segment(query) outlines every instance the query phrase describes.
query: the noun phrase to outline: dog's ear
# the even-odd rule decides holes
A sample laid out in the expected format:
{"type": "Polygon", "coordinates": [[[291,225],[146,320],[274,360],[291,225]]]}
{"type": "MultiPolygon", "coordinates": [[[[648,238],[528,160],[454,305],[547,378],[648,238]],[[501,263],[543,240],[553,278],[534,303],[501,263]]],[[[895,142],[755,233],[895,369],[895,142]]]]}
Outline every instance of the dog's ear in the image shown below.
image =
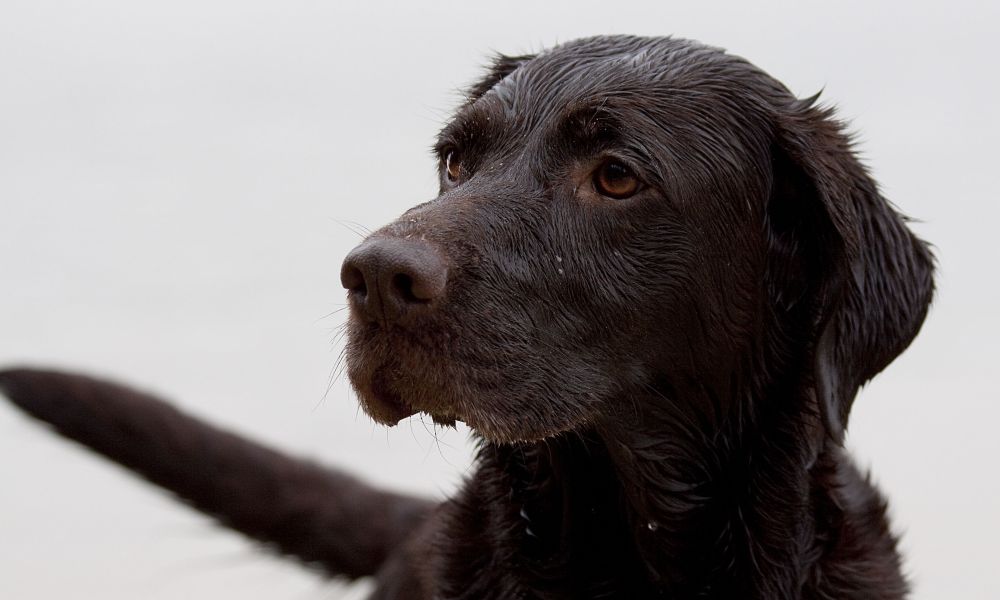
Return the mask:
{"type": "Polygon", "coordinates": [[[819,409],[829,436],[841,442],[852,403],[860,387],[885,367],[908,346],[921,327],[933,295],[933,258],[927,246],[908,229],[906,221],[880,194],[874,181],[852,152],[850,140],[829,109],[815,107],[813,98],[782,106],[776,118],[777,140],[774,150],[774,179],[768,213],[772,239],[786,255],[796,254],[800,258],[783,266],[785,281],[799,280],[775,295],[779,310],[787,310],[805,296],[811,298],[806,319],[798,324],[812,331],[813,384],[819,409]]]}
{"type": "Polygon", "coordinates": [[[466,93],[468,102],[473,102],[482,96],[497,84],[512,73],[521,66],[535,57],[534,55],[506,56],[498,53],[493,59],[490,65],[488,66],[486,75],[469,88],[466,93]]]}

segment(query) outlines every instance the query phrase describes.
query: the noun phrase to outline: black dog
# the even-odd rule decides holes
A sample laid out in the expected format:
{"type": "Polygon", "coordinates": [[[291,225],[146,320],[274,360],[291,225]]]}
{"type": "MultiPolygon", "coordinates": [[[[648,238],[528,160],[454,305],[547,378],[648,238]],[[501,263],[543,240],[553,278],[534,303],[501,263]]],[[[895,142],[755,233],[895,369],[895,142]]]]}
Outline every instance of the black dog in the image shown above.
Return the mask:
{"type": "Polygon", "coordinates": [[[224,523],[339,576],[377,575],[376,598],[448,599],[541,598],[893,599],[907,593],[883,500],[842,451],[842,437],[856,391],[908,346],[924,319],[932,294],[932,256],[877,190],[830,111],[793,97],[780,83],[742,59],[693,42],[667,38],[599,37],[569,42],[537,56],[500,57],[439,137],[441,194],[370,236],[346,258],[341,276],[351,302],[347,368],[368,415],[388,425],[421,410],[443,424],[463,419],[482,438],[477,471],[456,497],[439,504],[388,494],[201,424],[135,391],[77,376],[25,370],[0,373],[0,384],[16,403],[66,434],[131,467],[224,523]]]}

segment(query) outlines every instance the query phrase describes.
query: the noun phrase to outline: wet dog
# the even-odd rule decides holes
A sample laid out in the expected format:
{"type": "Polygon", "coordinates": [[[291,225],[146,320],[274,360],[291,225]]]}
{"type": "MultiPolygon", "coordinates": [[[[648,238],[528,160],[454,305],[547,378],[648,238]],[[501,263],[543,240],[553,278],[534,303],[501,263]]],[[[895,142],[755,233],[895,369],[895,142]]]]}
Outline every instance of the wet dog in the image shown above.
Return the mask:
{"type": "Polygon", "coordinates": [[[85,377],[38,370],[0,372],[0,385],[14,402],[67,435],[124,464],[237,530],[340,576],[376,575],[375,599],[554,598],[779,598],[896,599],[907,593],[882,497],[845,455],[841,442],[858,389],[903,351],[921,327],[932,295],[932,256],[880,193],[830,110],[794,97],[783,85],[743,59],[688,40],[616,36],[580,39],[532,56],[498,57],[439,136],[440,194],[369,236],[344,262],[341,275],[351,304],[347,371],[368,415],[388,425],[421,411],[440,423],[467,422],[481,441],[476,472],[455,497],[439,503],[378,491],[345,475],[299,461],[205,425],[142,393],[85,377]]]}

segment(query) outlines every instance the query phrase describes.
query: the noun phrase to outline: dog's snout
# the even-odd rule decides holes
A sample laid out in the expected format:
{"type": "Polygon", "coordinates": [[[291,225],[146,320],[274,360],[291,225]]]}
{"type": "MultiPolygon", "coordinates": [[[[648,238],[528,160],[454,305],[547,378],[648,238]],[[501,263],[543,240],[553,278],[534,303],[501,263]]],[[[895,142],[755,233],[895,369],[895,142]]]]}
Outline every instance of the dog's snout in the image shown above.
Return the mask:
{"type": "Polygon", "coordinates": [[[341,282],[349,292],[349,300],[362,316],[370,321],[378,321],[387,326],[399,322],[404,316],[427,309],[433,301],[444,294],[447,282],[447,266],[438,249],[432,244],[424,240],[397,238],[374,238],[365,241],[349,253],[343,264],[341,272],[341,282]]]}

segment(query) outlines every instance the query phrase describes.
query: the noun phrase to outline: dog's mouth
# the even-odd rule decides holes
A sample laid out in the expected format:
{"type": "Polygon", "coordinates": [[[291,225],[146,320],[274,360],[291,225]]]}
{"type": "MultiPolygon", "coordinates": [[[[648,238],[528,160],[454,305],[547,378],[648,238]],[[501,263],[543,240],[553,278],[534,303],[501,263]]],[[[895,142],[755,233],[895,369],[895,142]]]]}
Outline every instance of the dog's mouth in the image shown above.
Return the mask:
{"type": "Polygon", "coordinates": [[[514,443],[536,441],[580,427],[597,417],[597,406],[618,389],[588,353],[558,352],[533,338],[532,317],[513,313],[508,322],[495,318],[494,305],[479,303],[477,314],[440,304],[405,322],[387,324],[367,317],[355,302],[348,328],[346,355],[347,373],[365,413],[378,423],[391,427],[419,412],[430,417],[436,425],[453,426],[460,420],[478,435],[494,443],[514,443]],[[551,366],[544,373],[530,366],[538,364],[551,366]]]}
{"type": "Polygon", "coordinates": [[[366,413],[376,421],[389,426],[394,426],[404,419],[419,413],[427,414],[437,425],[454,427],[456,422],[460,417],[448,411],[437,408],[422,407],[407,399],[397,392],[393,383],[391,374],[393,369],[385,366],[376,370],[371,377],[369,385],[363,386],[359,389],[362,403],[366,413]]]}
{"type": "Polygon", "coordinates": [[[459,342],[469,332],[427,327],[419,333],[397,329],[386,331],[380,327],[355,320],[350,326],[347,353],[347,371],[364,412],[378,423],[390,426],[419,413],[429,416],[437,426],[454,426],[459,420],[484,439],[500,444],[539,441],[567,431],[579,429],[597,417],[597,407],[615,391],[589,363],[567,363],[566,373],[560,371],[542,379],[537,373],[519,367],[530,360],[498,364],[493,361],[489,339],[459,342]],[[482,351],[479,355],[453,351],[463,345],[482,351]]]}
{"type": "Polygon", "coordinates": [[[419,412],[403,400],[401,396],[392,389],[387,380],[384,369],[375,372],[370,385],[370,393],[362,399],[365,404],[366,412],[377,421],[389,425],[395,425],[400,421],[419,412]]]}

